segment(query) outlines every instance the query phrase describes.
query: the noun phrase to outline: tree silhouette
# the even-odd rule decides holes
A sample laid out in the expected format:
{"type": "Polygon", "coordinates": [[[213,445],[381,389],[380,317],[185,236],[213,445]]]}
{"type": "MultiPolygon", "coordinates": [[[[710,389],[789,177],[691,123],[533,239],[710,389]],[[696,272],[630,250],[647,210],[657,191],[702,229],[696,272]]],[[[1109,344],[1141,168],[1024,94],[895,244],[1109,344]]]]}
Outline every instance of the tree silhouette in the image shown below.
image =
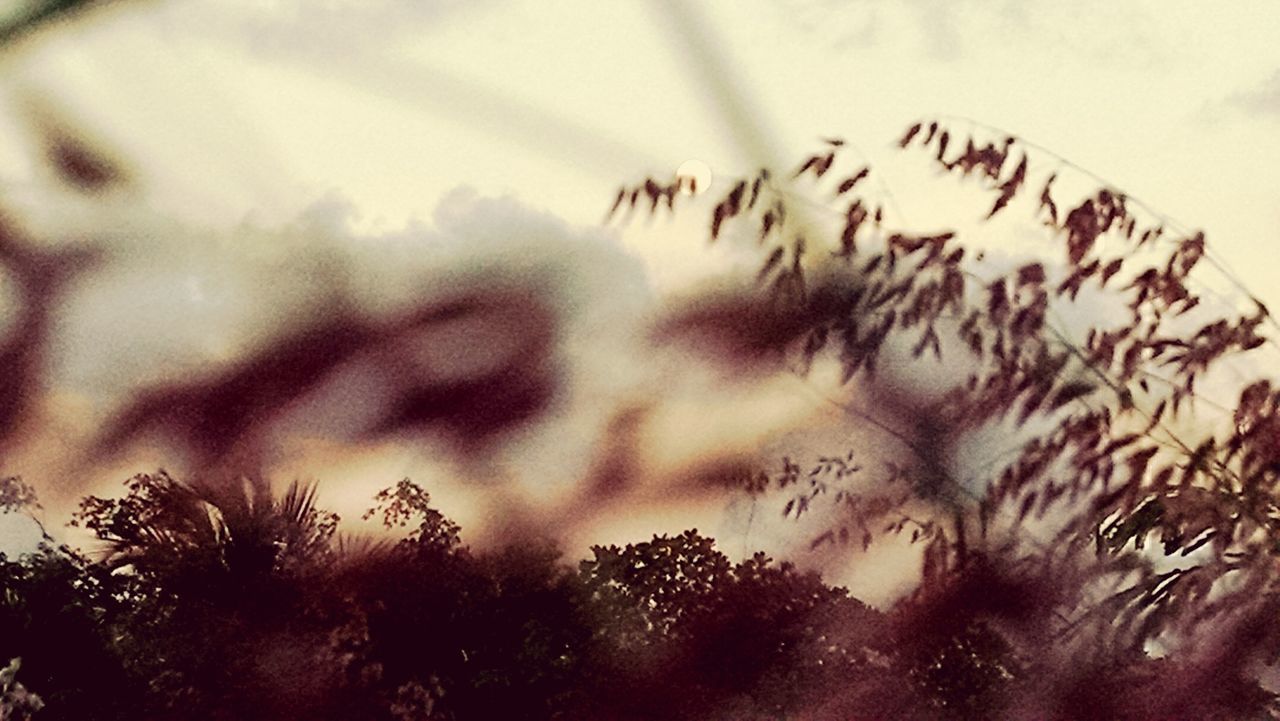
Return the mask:
{"type": "Polygon", "coordinates": [[[74,520],[108,544],[101,566],[132,580],[130,617],[122,620],[124,654],[139,666],[134,672],[150,681],[158,707],[148,712],[166,717],[283,718],[306,714],[318,705],[331,679],[323,663],[311,663],[328,645],[327,624],[307,589],[323,584],[336,559],[330,542],[338,517],[314,508],[314,488],[293,483],[281,497],[274,498],[266,482],[246,479],[241,486],[185,484],[163,472],[131,478],[124,499],[86,498],[74,520]]]}
{"type": "Polygon", "coordinates": [[[43,708],[43,702],[38,696],[28,691],[21,683],[16,680],[16,676],[21,664],[21,659],[15,657],[4,669],[0,670],[0,716],[17,721],[28,721],[34,713],[43,708]]]}
{"type": "MultiPolygon", "coordinates": [[[[1,674],[3,688],[0,706],[19,720],[38,711],[41,719],[76,719],[84,708],[94,708],[96,719],[129,718],[146,685],[130,675],[127,662],[116,645],[113,620],[127,614],[131,608],[130,581],[113,575],[109,570],[65,545],[55,546],[47,533],[37,549],[16,559],[0,554],[0,650],[13,661],[1,674]],[[22,683],[15,680],[20,667],[22,683]],[[24,688],[36,692],[34,699],[24,688]]],[[[34,491],[16,477],[0,482],[0,514],[16,513],[32,515],[39,506],[34,491]]]]}
{"type": "Polygon", "coordinates": [[[248,483],[239,499],[216,498],[162,472],[132,478],[122,499],[87,498],[78,520],[110,545],[97,562],[62,546],[2,563],[4,602],[0,615],[8,651],[23,655],[23,678],[44,702],[39,718],[308,718],[589,719],[982,718],[990,704],[1035,679],[1002,636],[981,623],[928,625],[913,606],[881,614],[809,574],[758,554],[735,565],[696,531],[620,547],[597,547],[577,568],[562,563],[551,545],[528,544],[478,555],[460,543],[459,527],[434,509],[425,490],[407,480],[379,493],[369,515],[404,534],[397,542],[348,540],[331,533],[332,516],[314,508],[309,491],[295,483],[277,500],[248,483]]]}

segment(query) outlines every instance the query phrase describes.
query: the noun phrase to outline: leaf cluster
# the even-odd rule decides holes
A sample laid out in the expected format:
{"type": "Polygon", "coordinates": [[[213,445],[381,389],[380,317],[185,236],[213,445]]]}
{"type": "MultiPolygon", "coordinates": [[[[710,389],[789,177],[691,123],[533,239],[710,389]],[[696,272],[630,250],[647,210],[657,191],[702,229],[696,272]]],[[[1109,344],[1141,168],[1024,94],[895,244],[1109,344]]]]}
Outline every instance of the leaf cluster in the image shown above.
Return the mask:
{"type": "MultiPolygon", "coordinates": [[[[847,405],[847,413],[905,448],[905,458],[862,473],[846,473],[825,458],[807,473],[787,460],[782,471],[751,490],[792,489],[783,515],[805,514],[821,496],[841,509],[836,523],[813,541],[869,547],[880,535],[910,532],[924,559],[920,599],[942,594],[988,567],[1028,580],[1036,594],[1015,583],[1004,606],[978,612],[973,623],[991,624],[1025,656],[1069,663],[1053,645],[1080,642],[1106,658],[1142,658],[1153,643],[1174,650],[1163,667],[1198,678],[1187,686],[1203,693],[1201,671],[1217,663],[1220,675],[1250,686],[1255,669],[1280,658],[1276,635],[1255,631],[1280,603],[1275,563],[1280,547],[1278,392],[1255,364],[1251,379],[1229,391],[1231,370],[1273,346],[1271,313],[1214,259],[1203,232],[1188,230],[1108,184],[1075,197],[1054,185],[1064,173],[1087,174],[1039,147],[993,128],[960,134],[941,120],[913,124],[897,142],[902,149],[920,149],[939,173],[977,184],[992,196],[985,221],[1022,209],[1043,232],[1049,252],[1002,266],[982,241],[952,230],[922,232],[894,225],[878,195],[860,182],[875,170],[843,161],[848,145],[829,139],[786,179],[764,169],[741,181],[715,204],[707,228],[713,242],[735,227],[760,243],[759,293],[743,303],[741,312],[684,324],[682,341],[716,354],[725,354],[718,328],[750,323],[766,307],[775,327],[787,327],[768,350],[789,358],[788,368],[808,369],[817,358],[840,364],[846,384],[876,390],[883,356],[908,348],[915,362],[906,373],[930,374],[931,363],[965,369],[964,380],[934,400],[900,402],[881,391],[876,400],[915,427],[847,405]],[[950,451],[970,434],[1000,426],[1017,442],[1007,462],[983,466],[977,478],[956,479],[950,451]],[[1235,301],[1210,289],[1209,273],[1236,287],[1235,301]]],[[[755,347],[736,356],[740,364],[771,356],[755,347]]],[[[1043,704],[1067,691],[1042,688],[1043,704]]]]}

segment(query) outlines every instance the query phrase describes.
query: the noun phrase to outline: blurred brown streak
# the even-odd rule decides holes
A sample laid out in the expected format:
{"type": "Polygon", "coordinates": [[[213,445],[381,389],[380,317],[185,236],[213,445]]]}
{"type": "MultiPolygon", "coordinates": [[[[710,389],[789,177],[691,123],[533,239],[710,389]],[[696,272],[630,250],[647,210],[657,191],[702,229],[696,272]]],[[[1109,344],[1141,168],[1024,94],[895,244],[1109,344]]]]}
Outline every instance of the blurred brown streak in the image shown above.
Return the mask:
{"type": "Polygon", "coordinates": [[[42,387],[42,374],[54,309],[60,292],[73,275],[87,267],[97,255],[79,247],[57,252],[44,252],[28,247],[9,220],[0,215],[0,267],[9,272],[17,287],[17,309],[7,335],[0,340],[0,453],[5,452],[20,430],[42,387]]]}
{"type": "MultiPolygon", "coordinates": [[[[668,315],[654,330],[655,341],[683,343],[709,356],[738,373],[774,373],[788,368],[787,360],[817,328],[830,328],[836,333],[853,319],[858,284],[829,279],[816,283],[802,298],[783,301],[772,296],[750,291],[706,296],[668,315]]],[[[973,495],[954,475],[953,451],[963,428],[948,421],[944,409],[893,380],[892,373],[869,374],[860,385],[876,414],[853,412],[839,401],[830,401],[845,411],[890,433],[905,445],[906,455],[896,462],[908,476],[916,496],[926,502],[944,525],[959,557],[966,556],[968,542],[965,518],[975,505],[973,495]]],[[[736,470],[728,467],[722,472],[732,474],[736,470]]]]}
{"type": "Polygon", "coordinates": [[[112,186],[122,184],[125,178],[118,164],[111,162],[102,154],[70,134],[53,133],[47,142],[47,155],[59,174],[67,183],[81,192],[90,193],[101,192],[112,186]]]}
{"type": "Polygon", "coordinates": [[[640,441],[642,426],[649,418],[652,412],[652,404],[637,404],[620,409],[611,419],[605,431],[605,438],[587,475],[587,480],[582,486],[580,497],[573,505],[583,507],[621,497],[634,487],[643,474],[640,441]]]}
{"type": "Polygon", "coordinates": [[[658,342],[674,342],[688,345],[743,372],[774,372],[781,369],[787,353],[814,329],[848,317],[854,305],[855,287],[824,283],[811,289],[800,302],[784,301],[756,290],[702,295],[694,301],[669,313],[653,330],[653,339],[658,342]]]}
{"type": "Polygon", "coordinates": [[[30,93],[19,100],[19,110],[42,146],[42,162],[50,168],[59,180],[76,193],[87,196],[94,196],[121,189],[136,187],[134,170],[113,149],[113,144],[87,128],[89,124],[77,119],[77,113],[41,93],[30,93]]]}
{"type": "MultiPolygon", "coordinates": [[[[500,291],[481,293],[450,302],[443,307],[427,304],[390,335],[409,336],[410,343],[427,343],[431,339],[409,334],[459,316],[471,322],[473,339],[488,324],[516,346],[496,369],[484,369],[453,378],[430,378],[433,370],[425,368],[425,383],[414,383],[414,378],[406,377],[407,384],[399,389],[396,401],[371,433],[377,435],[435,425],[446,430],[456,449],[469,456],[481,452],[495,436],[535,421],[553,399],[559,382],[553,360],[558,334],[557,322],[552,310],[530,291],[500,291]]],[[[410,355],[414,351],[400,343],[399,351],[410,355]]],[[[392,364],[396,364],[397,348],[392,348],[392,364]]]]}
{"type": "Polygon", "coordinates": [[[557,381],[550,361],[557,333],[554,317],[541,301],[530,294],[502,291],[474,291],[447,301],[428,303],[397,319],[373,319],[343,307],[335,308],[331,318],[286,336],[230,368],[197,381],[163,386],[144,391],[107,425],[96,446],[95,458],[113,454],[143,437],[160,431],[191,453],[197,469],[219,469],[232,475],[260,472],[257,460],[270,449],[265,447],[273,423],[290,404],[326,382],[340,367],[359,361],[391,370],[390,402],[381,407],[378,420],[369,428],[353,430],[359,439],[427,428],[445,433],[461,453],[481,454],[499,434],[521,427],[538,417],[554,396],[557,381]],[[448,321],[472,322],[470,337],[504,315],[522,328],[519,350],[498,367],[443,377],[439,371],[415,362],[413,344],[431,343],[430,331],[448,321]]]}
{"type": "MultiPolygon", "coordinates": [[[[12,277],[17,288],[16,308],[6,337],[0,338],[0,454],[8,449],[24,424],[39,394],[44,391],[42,378],[54,311],[60,294],[71,279],[101,256],[97,251],[78,246],[56,251],[41,250],[34,247],[9,218],[0,216],[0,267],[12,277]]],[[[96,194],[127,184],[128,180],[120,165],[108,159],[108,155],[80,133],[70,130],[61,115],[34,103],[28,110],[44,138],[46,158],[60,179],[81,194],[96,194]]]]}
{"type": "MultiPolygon", "coordinates": [[[[662,401],[647,398],[622,404],[611,416],[601,441],[595,444],[592,451],[593,460],[571,496],[548,511],[535,514],[539,521],[539,532],[545,535],[550,528],[561,539],[597,539],[602,524],[619,519],[663,515],[670,511],[726,500],[746,487],[746,480],[760,472],[755,459],[731,450],[707,447],[697,458],[686,458],[675,466],[653,459],[654,430],[668,421],[662,418],[662,401]]],[[[689,428],[686,432],[697,433],[699,429],[689,428]]],[[[722,506],[716,503],[716,513],[722,506]]]]}

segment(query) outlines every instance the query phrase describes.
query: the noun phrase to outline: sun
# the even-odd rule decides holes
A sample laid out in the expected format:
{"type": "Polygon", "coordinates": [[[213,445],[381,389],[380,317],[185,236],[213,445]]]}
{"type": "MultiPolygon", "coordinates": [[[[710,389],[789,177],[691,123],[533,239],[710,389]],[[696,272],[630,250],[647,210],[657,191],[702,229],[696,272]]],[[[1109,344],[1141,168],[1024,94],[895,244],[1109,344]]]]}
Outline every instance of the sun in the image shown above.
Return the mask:
{"type": "Polygon", "coordinates": [[[710,166],[703,161],[692,159],[681,164],[676,171],[676,177],[680,191],[686,194],[693,195],[700,194],[707,191],[710,187],[713,175],[710,166]]]}

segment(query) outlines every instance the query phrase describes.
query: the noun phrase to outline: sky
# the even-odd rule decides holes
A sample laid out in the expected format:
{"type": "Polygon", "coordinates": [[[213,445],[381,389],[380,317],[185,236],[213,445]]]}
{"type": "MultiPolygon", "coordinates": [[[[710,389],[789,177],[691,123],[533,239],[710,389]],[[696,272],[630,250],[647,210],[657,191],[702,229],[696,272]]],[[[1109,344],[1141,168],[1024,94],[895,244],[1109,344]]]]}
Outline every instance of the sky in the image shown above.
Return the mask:
{"type": "MultiPolygon", "coordinates": [[[[917,119],[942,118],[959,130],[993,126],[1052,151],[1033,160],[1032,174],[1081,167],[1188,227],[1205,228],[1216,257],[1251,291],[1280,308],[1280,271],[1272,260],[1280,235],[1280,6],[1266,3],[879,0],[563,1],[134,0],[115,3],[24,38],[0,56],[0,205],[34,238],[50,247],[81,238],[111,249],[111,263],[73,291],[60,316],[41,431],[6,461],[64,507],[79,492],[104,489],[145,462],[168,462],[155,448],[71,482],[54,470],[134,388],[233,362],[292,322],[318,312],[333,282],[354,278],[362,309],[392,313],[428,288],[444,297],[478,271],[544,285],[563,329],[557,351],[568,379],[550,415],[477,466],[399,443],[358,448],[308,437],[280,455],[276,471],[320,478],[323,497],[351,517],[375,489],[412,473],[467,527],[500,529],[526,507],[545,512],[569,503],[626,409],[646,408],[644,483],[628,499],[597,510],[570,536],[574,543],[633,540],[694,525],[785,550],[803,533],[759,523],[741,499],[678,490],[676,480],[700,465],[771,453],[816,453],[859,437],[811,388],[784,377],[729,379],[675,352],[654,352],[644,342],[644,323],[708,279],[750,266],[752,256],[704,242],[707,203],[676,219],[602,223],[617,186],[650,175],[666,179],[688,159],[707,163],[720,190],[766,162],[790,166],[828,136],[842,137],[877,170],[878,187],[902,222],[927,225],[972,222],[973,210],[942,191],[923,160],[897,150],[894,140],[917,119]],[[75,133],[120,165],[129,181],[122,190],[85,197],[52,176],[40,153],[49,133],[75,133]]],[[[991,240],[1013,255],[1039,252],[1012,234],[991,240]]],[[[346,408],[344,397],[320,395],[308,409],[346,408]]],[[[357,368],[352,388],[374,377],[357,368]]]]}

